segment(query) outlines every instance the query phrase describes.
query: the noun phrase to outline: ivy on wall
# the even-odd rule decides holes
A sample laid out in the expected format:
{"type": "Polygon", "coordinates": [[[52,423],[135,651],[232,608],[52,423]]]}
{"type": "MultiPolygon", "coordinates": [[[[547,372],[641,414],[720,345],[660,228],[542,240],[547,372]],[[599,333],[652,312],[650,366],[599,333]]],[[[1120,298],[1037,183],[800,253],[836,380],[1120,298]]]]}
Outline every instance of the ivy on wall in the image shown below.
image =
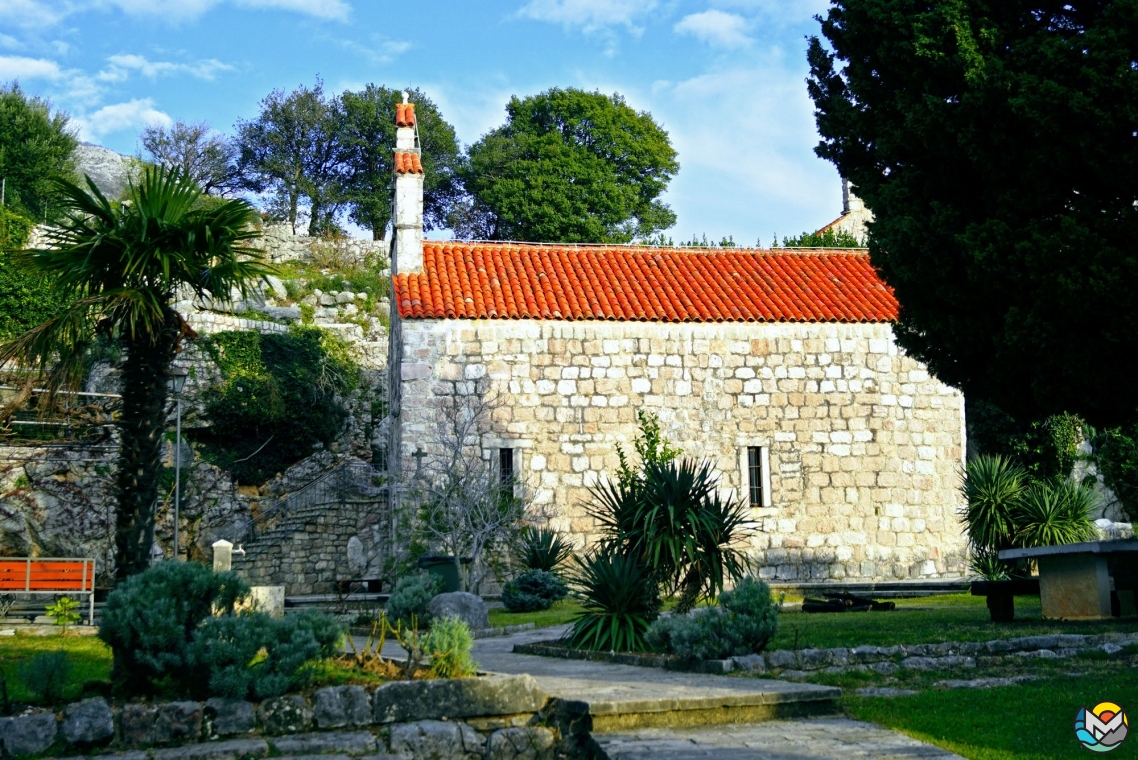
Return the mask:
{"type": "Polygon", "coordinates": [[[53,288],[49,279],[25,271],[14,262],[10,251],[24,247],[35,223],[5,207],[0,207],[0,342],[17,336],[57,314],[66,306],[68,299],[53,288]]]}
{"type": "Polygon", "coordinates": [[[242,484],[260,484],[307,456],[321,446],[328,446],[342,430],[346,415],[340,399],[360,384],[360,371],[345,341],[316,327],[295,326],[286,334],[263,335],[255,332],[221,332],[202,340],[203,347],[220,368],[222,380],[204,391],[202,400],[210,427],[191,434],[205,459],[231,472],[242,484]]]}

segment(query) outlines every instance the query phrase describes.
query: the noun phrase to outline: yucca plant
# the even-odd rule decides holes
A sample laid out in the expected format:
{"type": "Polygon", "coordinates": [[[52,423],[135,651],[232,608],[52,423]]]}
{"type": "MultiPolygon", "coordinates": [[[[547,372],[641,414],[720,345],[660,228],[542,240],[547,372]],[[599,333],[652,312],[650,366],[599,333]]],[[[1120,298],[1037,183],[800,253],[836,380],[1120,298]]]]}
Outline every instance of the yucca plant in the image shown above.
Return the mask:
{"type": "Polygon", "coordinates": [[[583,558],[574,557],[576,565],[571,578],[582,604],[582,610],[577,616],[567,637],[571,647],[598,651],[641,651],[646,648],[644,634],[657,615],[659,608],[659,590],[652,574],[634,558],[616,553],[607,548],[597,548],[583,558]]]}
{"type": "Polygon", "coordinates": [[[963,483],[967,504],[962,516],[967,528],[969,540],[975,550],[997,550],[1011,548],[1015,533],[1015,513],[1019,499],[1027,484],[1026,474],[1020,466],[1011,460],[997,455],[982,455],[968,461],[963,483]]]}
{"type": "Polygon", "coordinates": [[[553,572],[568,559],[572,552],[572,544],[552,529],[532,526],[525,526],[519,533],[513,545],[513,554],[515,562],[524,569],[553,572]]]}
{"type": "Polygon", "coordinates": [[[742,532],[749,523],[747,505],[741,501],[724,499],[718,491],[712,462],[687,459],[644,462],[640,476],[602,483],[592,489],[592,499],[586,510],[597,521],[603,544],[613,552],[634,558],[654,574],[666,592],[681,593],[677,611],[683,613],[692,609],[700,597],[713,597],[723,589],[726,580],[741,577],[746,572],[746,557],[739,545],[742,532]]]}
{"type": "Polygon", "coordinates": [[[1026,489],[1019,501],[1015,516],[1016,528],[1014,539],[1016,545],[1022,547],[1051,546],[1093,540],[1098,534],[1091,516],[1091,512],[1097,501],[1092,489],[1068,478],[1034,483],[1026,489]]]}

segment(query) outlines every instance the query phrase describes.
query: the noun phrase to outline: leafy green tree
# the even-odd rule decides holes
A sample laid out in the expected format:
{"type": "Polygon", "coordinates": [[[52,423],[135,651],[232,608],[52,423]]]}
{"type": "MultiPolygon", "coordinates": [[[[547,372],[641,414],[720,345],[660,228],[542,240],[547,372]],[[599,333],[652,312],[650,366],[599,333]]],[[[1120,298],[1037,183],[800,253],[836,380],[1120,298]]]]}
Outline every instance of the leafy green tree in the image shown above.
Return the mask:
{"type": "Polygon", "coordinates": [[[41,275],[25,271],[17,264],[11,252],[24,246],[35,222],[6,208],[0,208],[0,340],[8,339],[22,333],[54,315],[67,305],[67,300],[54,291],[50,280],[41,275]]]}
{"type": "Polygon", "coordinates": [[[73,153],[78,144],[67,114],[53,110],[47,100],[26,94],[15,82],[0,86],[0,177],[5,180],[5,205],[29,217],[42,220],[52,193],[52,181],[59,178],[69,179],[74,176],[73,153]]]}
{"type": "Polygon", "coordinates": [[[824,38],[809,41],[810,88],[822,141],[816,151],[851,181],[876,218],[868,233],[871,259],[900,300],[897,340],[911,356],[926,363],[939,379],[962,389],[967,397],[990,401],[1022,421],[1070,411],[1101,427],[1111,427],[1136,419],[1138,390],[1130,357],[1138,355],[1138,258],[1138,139],[1138,5],[1132,0],[1077,0],[1064,4],[1031,0],[836,0],[820,24],[824,38]]]}
{"type": "Polygon", "coordinates": [[[507,107],[507,122],[471,146],[463,178],[471,199],[469,207],[455,214],[455,228],[462,236],[553,242],[628,242],[674,225],[675,213],[659,199],[679,167],[667,134],[646,112],[635,112],[618,93],[610,96],[573,89],[553,89],[525,99],[512,98],[507,107]]]}
{"type": "Polygon", "coordinates": [[[121,370],[122,413],[118,423],[121,443],[116,478],[116,575],[123,579],[149,566],[164,436],[170,366],[183,336],[192,332],[171,305],[177,292],[228,300],[233,289],[246,293],[249,283],[271,271],[248,244],[256,237],[257,212],[243,200],[203,204],[201,188],[179,172],[148,166],[137,185],[131,184],[126,202],[112,203],[88,180],[89,192],[65,181],[58,181],[63,218],[47,234],[51,249],[21,251],[17,258],[25,267],[54,281],[60,294],[73,298],[69,306],[31,330],[0,347],[0,364],[13,363],[36,370],[50,389],[76,384],[81,377],[85,352],[99,336],[119,341],[124,349],[121,370]]]}
{"type": "Polygon", "coordinates": [[[147,126],[139,137],[142,146],[156,163],[166,167],[179,169],[200,185],[207,194],[224,195],[238,188],[240,183],[237,168],[237,149],[232,140],[213,132],[206,122],[189,123],[179,121],[169,127],[158,125],[147,126]]]}
{"type": "Polygon", "coordinates": [[[788,238],[784,237],[781,243],[782,248],[865,248],[865,242],[846,230],[837,230],[830,228],[820,232],[804,232],[799,235],[788,238]]]}
{"type": "Polygon", "coordinates": [[[290,223],[295,231],[302,206],[306,205],[309,219],[308,234],[315,235],[334,226],[336,216],[345,202],[346,162],[348,151],[344,141],[344,114],[340,98],[325,97],[322,82],[318,79],[314,87],[301,86],[289,94],[276,89],[261,101],[261,113],[256,119],[237,123],[237,144],[239,152],[239,169],[246,188],[259,193],[269,193],[271,210],[290,223]]]}
{"type": "MultiPolygon", "coordinates": [[[[351,221],[371,230],[375,239],[380,239],[391,217],[395,142],[395,105],[402,102],[401,91],[370,84],[358,92],[345,92],[342,96],[345,129],[344,142],[347,149],[347,194],[351,221]]],[[[424,225],[427,230],[447,226],[449,213],[461,196],[461,184],[458,177],[463,159],[453,127],[443,119],[436,105],[419,89],[408,89],[409,101],[414,103],[424,176],[424,225]]]]}

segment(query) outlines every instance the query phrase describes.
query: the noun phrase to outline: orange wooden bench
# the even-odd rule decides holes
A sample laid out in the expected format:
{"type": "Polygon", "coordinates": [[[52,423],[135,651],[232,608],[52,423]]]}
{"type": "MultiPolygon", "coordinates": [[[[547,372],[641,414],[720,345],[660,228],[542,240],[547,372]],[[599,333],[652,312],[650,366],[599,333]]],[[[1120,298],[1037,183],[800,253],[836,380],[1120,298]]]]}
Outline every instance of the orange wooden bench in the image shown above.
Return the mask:
{"type": "Polygon", "coordinates": [[[89,611],[88,624],[93,626],[94,614],[94,589],[95,561],[91,559],[51,558],[0,558],[0,593],[16,593],[54,595],[66,593],[79,595],[87,594],[89,598],[89,611]]]}

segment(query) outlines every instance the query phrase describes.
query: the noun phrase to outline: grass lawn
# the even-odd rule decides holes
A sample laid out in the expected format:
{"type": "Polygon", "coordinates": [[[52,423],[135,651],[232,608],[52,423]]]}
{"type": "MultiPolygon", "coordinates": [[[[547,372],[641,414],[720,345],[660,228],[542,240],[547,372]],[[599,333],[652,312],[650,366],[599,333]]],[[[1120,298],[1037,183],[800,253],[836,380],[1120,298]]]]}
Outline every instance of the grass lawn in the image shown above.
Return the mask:
{"type": "Polygon", "coordinates": [[[35,696],[28,689],[20,672],[19,666],[30,661],[39,653],[46,652],[65,651],[68,655],[71,666],[70,676],[64,694],[66,700],[79,699],[85,682],[104,682],[109,684],[111,668],[111,651],[103,642],[93,636],[10,636],[0,638],[0,674],[7,683],[8,697],[12,702],[31,702],[35,696]]]}
{"type": "Polygon", "coordinates": [[[534,623],[538,628],[559,625],[570,622],[582,610],[578,601],[571,599],[567,599],[557,602],[548,610],[533,612],[511,612],[503,608],[489,610],[489,618],[491,626],[498,627],[530,623],[534,623]]]}
{"type": "Polygon", "coordinates": [[[964,594],[950,595],[896,600],[898,609],[887,612],[825,613],[783,612],[779,617],[778,633],[767,649],[796,649],[821,648],[930,643],[949,641],[981,641],[1001,638],[1062,633],[1085,634],[1112,632],[1138,632],[1138,620],[1132,619],[1120,622],[1075,622],[1042,620],[1039,597],[1016,597],[1016,620],[1010,623],[991,623],[984,598],[964,594]]]}
{"type": "MultiPolygon", "coordinates": [[[[1061,675],[1007,687],[984,689],[930,690],[914,696],[886,698],[845,696],[845,711],[852,717],[901,731],[920,740],[935,744],[971,760],[1045,760],[1089,756],[1074,738],[1073,725],[1079,707],[1092,707],[1100,701],[1113,701],[1138,713],[1138,673],[1132,664],[1123,664],[1114,672],[1106,671],[1076,675],[1061,675]]],[[[1138,757],[1138,742],[1129,741],[1110,755],[1117,758],[1138,757]]],[[[1131,731],[1136,726],[1131,717],[1131,731]]]]}

